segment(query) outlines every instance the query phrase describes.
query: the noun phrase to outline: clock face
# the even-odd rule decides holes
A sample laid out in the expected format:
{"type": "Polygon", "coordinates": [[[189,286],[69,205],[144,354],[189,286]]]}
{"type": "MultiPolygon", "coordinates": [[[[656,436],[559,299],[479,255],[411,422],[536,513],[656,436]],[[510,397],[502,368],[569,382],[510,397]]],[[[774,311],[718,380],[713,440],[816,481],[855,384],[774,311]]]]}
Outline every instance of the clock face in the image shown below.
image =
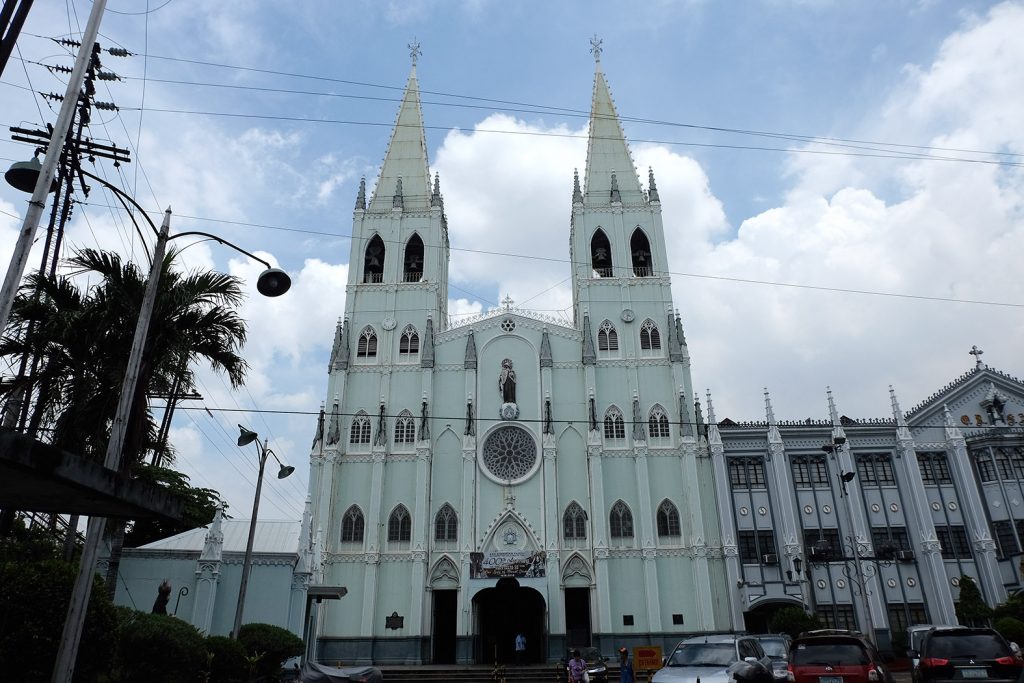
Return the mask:
{"type": "Polygon", "coordinates": [[[397,323],[395,319],[390,317],[386,317],[382,322],[382,325],[385,330],[388,331],[395,329],[397,323]]]}
{"type": "Polygon", "coordinates": [[[632,310],[627,308],[622,311],[621,318],[623,321],[628,323],[633,321],[635,318],[635,314],[632,310]]]}

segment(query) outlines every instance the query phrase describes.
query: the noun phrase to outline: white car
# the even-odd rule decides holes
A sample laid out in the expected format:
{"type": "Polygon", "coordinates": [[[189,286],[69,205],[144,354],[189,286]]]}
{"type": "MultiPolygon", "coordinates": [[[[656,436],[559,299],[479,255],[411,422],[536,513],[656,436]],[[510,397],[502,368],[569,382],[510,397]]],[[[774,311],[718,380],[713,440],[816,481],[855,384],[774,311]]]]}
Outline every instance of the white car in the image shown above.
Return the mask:
{"type": "Polygon", "coordinates": [[[680,642],[666,660],[665,666],[653,675],[652,683],[731,683],[738,681],[745,683],[774,683],[771,661],[753,637],[733,634],[709,634],[689,638],[680,642]]]}

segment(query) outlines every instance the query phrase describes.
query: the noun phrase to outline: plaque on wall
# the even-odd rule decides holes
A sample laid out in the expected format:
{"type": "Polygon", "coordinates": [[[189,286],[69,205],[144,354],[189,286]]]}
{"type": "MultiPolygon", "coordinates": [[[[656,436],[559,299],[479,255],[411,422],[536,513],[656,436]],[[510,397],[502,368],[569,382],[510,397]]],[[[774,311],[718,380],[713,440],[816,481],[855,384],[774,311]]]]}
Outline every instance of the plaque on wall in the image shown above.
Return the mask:
{"type": "Polygon", "coordinates": [[[470,579],[501,578],[506,577],[529,578],[546,577],[546,551],[504,551],[506,552],[470,553],[470,579]]]}

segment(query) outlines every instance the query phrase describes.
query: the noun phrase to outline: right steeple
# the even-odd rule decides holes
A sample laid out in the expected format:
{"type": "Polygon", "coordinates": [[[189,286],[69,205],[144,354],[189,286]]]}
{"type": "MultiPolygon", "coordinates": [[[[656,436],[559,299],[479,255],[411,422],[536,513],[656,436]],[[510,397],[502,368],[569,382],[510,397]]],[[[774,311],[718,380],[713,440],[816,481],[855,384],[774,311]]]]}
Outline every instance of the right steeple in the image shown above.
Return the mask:
{"type": "Polygon", "coordinates": [[[584,204],[590,206],[607,205],[613,201],[627,204],[643,202],[645,198],[635,168],[601,65],[601,41],[595,37],[591,42],[591,50],[595,58],[595,72],[585,173],[585,185],[584,204]]]}

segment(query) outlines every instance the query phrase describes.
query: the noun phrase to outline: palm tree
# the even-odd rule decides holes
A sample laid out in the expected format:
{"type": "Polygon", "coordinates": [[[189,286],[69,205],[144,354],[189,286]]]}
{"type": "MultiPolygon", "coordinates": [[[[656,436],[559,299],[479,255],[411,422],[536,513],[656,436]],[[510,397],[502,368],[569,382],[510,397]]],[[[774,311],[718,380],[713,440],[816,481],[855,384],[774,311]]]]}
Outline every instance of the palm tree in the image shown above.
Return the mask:
{"type": "MultiPolygon", "coordinates": [[[[38,376],[26,379],[37,398],[30,422],[49,434],[51,443],[96,459],[103,457],[146,286],[146,275],[138,266],[115,253],[83,248],[67,261],[72,275],[56,277],[32,276],[24,286],[10,318],[15,330],[33,323],[34,334],[22,340],[10,335],[0,342],[0,356],[30,352],[40,359],[38,376]],[[82,291],[74,278],[99,276],[99,281],[82,291]]],[[[246,337],[245,321],[235,312],[243,297],[237,277],[211,271],[180,272],[172,268],[178,252],[169,250],[163,262],[157,297],[132,406],[121,461],[121,471],[130,473],[152,444],[155,430],[147,399],[149,393],[169,387],[177,376],[183,392],[195,389],[192,367],[203,359],[215,370],[225,373],[234,388],[242,385],[248,365],[239,354],[246,337]]],[[[115,577],[118,557],[117,536],[123,536],[124,525],[116,525],[111,565],[115,577]]],[[[9,397],[20,387],[5,387],[9,397]]]]}

